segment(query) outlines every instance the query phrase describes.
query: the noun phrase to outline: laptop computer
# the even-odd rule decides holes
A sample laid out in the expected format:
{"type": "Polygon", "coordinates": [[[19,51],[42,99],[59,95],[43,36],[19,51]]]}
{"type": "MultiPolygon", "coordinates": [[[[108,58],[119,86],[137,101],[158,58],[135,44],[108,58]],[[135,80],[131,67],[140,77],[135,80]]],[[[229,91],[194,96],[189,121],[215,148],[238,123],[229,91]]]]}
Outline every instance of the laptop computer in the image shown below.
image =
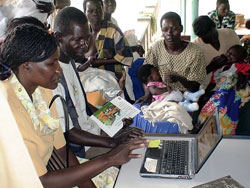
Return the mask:
{"type": "Polygon", "coordinates": [[[202,128],[197,135],[185,136],[168,136],[161,139],[155,147],[147,148],[145,153],[143,162],[140,171],[140,175],[143,177],[153,177],[170,178],[189,179],[193,178],[195,174],[199,171],[205,162],[209,157],[220,141],[222,137],[222,132],[220,126],[217,108],[210,116],[204,124],[202,128]]]}

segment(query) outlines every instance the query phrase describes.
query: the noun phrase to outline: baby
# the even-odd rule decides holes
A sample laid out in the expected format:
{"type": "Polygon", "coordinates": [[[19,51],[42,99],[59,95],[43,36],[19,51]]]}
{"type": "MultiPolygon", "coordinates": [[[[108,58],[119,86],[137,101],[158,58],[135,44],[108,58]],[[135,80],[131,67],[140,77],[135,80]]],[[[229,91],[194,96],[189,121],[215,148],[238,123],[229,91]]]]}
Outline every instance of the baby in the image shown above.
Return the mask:
{"type": "Polygon", "coordinates": [[[237,68],[238,64],[243,64],[244,60],[247,56],[247,53],[243,46],[237,45],[233,45],[235,46],[230,47],[224,56],[224,53],[220,56],[215,57],[211,62],[206,68],[207,69],[207,73],[213,72],[210,83],[206,90],[207,91],[209,91],[220,88],[222,84],[229,82],[232,82],[232,75],[237,72],[237,68]]]}
{"type": "Polygon", "coordinates": [[[187,91],[183,94],[179,91],[172,90],[162,82],[162,79],[157,69],[157,68],[152,65],[148,64],[146,64],[139,68],[138,73],[138,78],[141,82],[145,84],[149,91],[152,95],[153,100],[157,100],[172,101],[178,102],[181,105],[189,112],[191,112],[195,111],[199,109],[198,103],[197,102],[200,96],[204,94],[204,90],[200,90],[196,92],[192,93],[187,91]]]}

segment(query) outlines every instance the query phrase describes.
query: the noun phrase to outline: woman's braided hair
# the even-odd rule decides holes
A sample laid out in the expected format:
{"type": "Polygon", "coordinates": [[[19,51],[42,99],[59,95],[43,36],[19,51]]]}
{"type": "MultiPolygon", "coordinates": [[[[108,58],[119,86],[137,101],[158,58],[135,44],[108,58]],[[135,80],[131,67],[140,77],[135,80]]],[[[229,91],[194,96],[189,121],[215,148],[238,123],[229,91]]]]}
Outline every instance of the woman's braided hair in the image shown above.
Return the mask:
{"type": "Polygon", "coordinates": [[[23,24],[25,25],[18,26],[11,31],[6,37],[1,47],[0,56],[0,65],[3,64],[7,66],[12,70],[14,70],[20,65],[24,63],[29,61],[34,62],[39,62],[43,61],[47,59],[54,54],[57,48],[56,40],[53,35],[49,34],[48,31],[31,24],[23,24]]]}

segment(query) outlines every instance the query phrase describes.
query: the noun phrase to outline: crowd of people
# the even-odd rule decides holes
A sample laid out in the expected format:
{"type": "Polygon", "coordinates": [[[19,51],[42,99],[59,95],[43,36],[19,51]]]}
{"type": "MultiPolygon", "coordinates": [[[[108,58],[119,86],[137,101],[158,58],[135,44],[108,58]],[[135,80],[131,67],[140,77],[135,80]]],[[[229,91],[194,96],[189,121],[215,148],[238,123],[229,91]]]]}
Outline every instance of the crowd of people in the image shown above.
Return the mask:
{"type": "MultiPolygon", "coordinates": [[[[182,40],[181,35],[183,28],[180,16],[174,12],[167,12],[161,17],[160,25],[163,38],[152,45],[139,68],[137,77],[141,82],[145,95],[135,100],[131,79],[128,73],[128,68],[133,65],[135,51],[140,57],[145,53],[141,45],[130,46],[128,41],[112,16],[116,6],[116,0],[83,0],[83,11],[69,6],[71,1],[35,1],[21,0],[22,6],[16,2],[8,1],[0,7],[1,12],[0,17],[0,101],[6,107],[8,115],[1,118],[1,122],[7,121],[6,125],[12,122],[11,128],[16,135],[15,140],[23,151],[21,166],[28,166],[25,171],[18,167],[16,172],[8,171],[9,175],[0,177],[1,182],[7,187],[16,186],[10,179],[16,179],[20,186],[26,184],[19,176],[23,171],[25,175],[31,174],[33,180],[26,183],[33,187],[98,187],[113,186],[120,166],[131,159],[142,157],[132,151],[139,148],[147,147],[149,141],[144,138],[144,133],[196,133],[217,107],[222,130],[224,135],[250,134],[250,127],[237,132],[237,125],[245,121],[239,111],[244,110],[246,115],[249,111],[250,83],[249,46],[242,46],[239,38],[234,30],[235,24],[235,14],[231,11],[228,0],[217,0],[216,10],[196,18],[193,23],[193,30],[197,36],[192,42],[182,40]],[[117,136],[111,138],[104,134],[90,117],[94,112],[106,102],[120,95],[141,111],[133,118],[123,119],[123,127],[117,136]],[[90,147],[99,147],[110,148],[109,152],[86,161],[86,150],[90,147]],[[49,166],[55,153],[67,165],[53,170],[49,166]],[[59,95],[64,99],[65,104],[58,99],[50,109],[49,104],[53,97],[59,95]],[[60,8],[50,26],[47,21],[48,16],[60,8]],[[25,5],[27,11],[31,3],[35,11],[28,14],[24,13],[25,5]],[[33,177],[35,171],[39,178],[33,177]],[[6,10],[11,10],[7,15],[6,10]],[[67,110],[65,115],[65,105],[67,110]],[[68,118],[69,122],[64,121],[68,118]]],[[[18,159],[14,157],[10,161],[8,155],[1,155],[0,161],[6,169],[11,168],[18,163],[18,159]]],[[[2,135],[4,129],[1,123],[0,130],[0,151],[12,153],[14,146],[8,145],[9,149],[3,144],[2,135]]]]}

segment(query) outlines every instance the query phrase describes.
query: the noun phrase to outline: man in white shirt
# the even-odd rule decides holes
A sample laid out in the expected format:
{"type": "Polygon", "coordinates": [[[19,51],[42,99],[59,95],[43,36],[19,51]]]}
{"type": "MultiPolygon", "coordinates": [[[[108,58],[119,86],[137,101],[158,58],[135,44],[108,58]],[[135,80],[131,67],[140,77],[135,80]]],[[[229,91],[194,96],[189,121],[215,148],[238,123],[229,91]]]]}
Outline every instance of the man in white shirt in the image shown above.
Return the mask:
{"type": "MultiPolygon", "coordinates": [[[[68,133],[68,137],[71,144],[77,144],[76,150],[71,147],[75,154],[81,157],[84,157],[84,149],[82,146],[86,145],[106,147],[114,147],[132,137],[140,136],[142,133],[138,130],[131,131],[131,132],[120,137],[116,138],[103,137],[99,136],[100,130],[90,119],[89,117],[92,113],[87,102],[84,90],[81,84],[78,73],[75,67],[75,62],[79,62],[83,60],[85,54],[88,50],[90,38],[89,26],[85,14],[79,10],[73,7],[68,7],[61,10],[56,17],[54,27],[55,35],[58,42],[60,54],[59,58],[59,62],[63,70],[63,73],[60,86],[54,91],[54,94],[59,94],[65,97],[69,112],[70,118],[70,129],[68,133]]],[[[64,118],[64,113],[58,103],[57,107],[60,118],[62,121],[64,118]]]]}
{"type": "MultiPolygon", "coordinates": [[[[79,125],[81,129],[94,134],[99,135],[100,133],[100,128],[96,125],[92,121],[89,117],[86,111],[86,102],[84,99],[84,94],[81,88],[81,86],[74,69],[72,64],[75,62],[66,63],[62,62],[59,59],[59,63],[63,71],[63,73],[68,89],[70,96],[75,108],[78,115],[78,119],[79,125]]],[[[60,83],[57,88],[53,91],[54,94],[58,94],[63,96],[63,98],[66,98],[66,95],[64,86],[60,83]]],[[[60,101],[58,101],[57,105],[60,105],[56,108],[59,110],[57,110],[59,114],[63,114],[63,109],[61,105],[60,101]]],[[[71,118],[69,119],[70,123],[70,129],[74,127],[72,119],[71,118]]],[[[60,117],[60,121],[63,126],[64,124],[64,117],[60,117]]]]}

